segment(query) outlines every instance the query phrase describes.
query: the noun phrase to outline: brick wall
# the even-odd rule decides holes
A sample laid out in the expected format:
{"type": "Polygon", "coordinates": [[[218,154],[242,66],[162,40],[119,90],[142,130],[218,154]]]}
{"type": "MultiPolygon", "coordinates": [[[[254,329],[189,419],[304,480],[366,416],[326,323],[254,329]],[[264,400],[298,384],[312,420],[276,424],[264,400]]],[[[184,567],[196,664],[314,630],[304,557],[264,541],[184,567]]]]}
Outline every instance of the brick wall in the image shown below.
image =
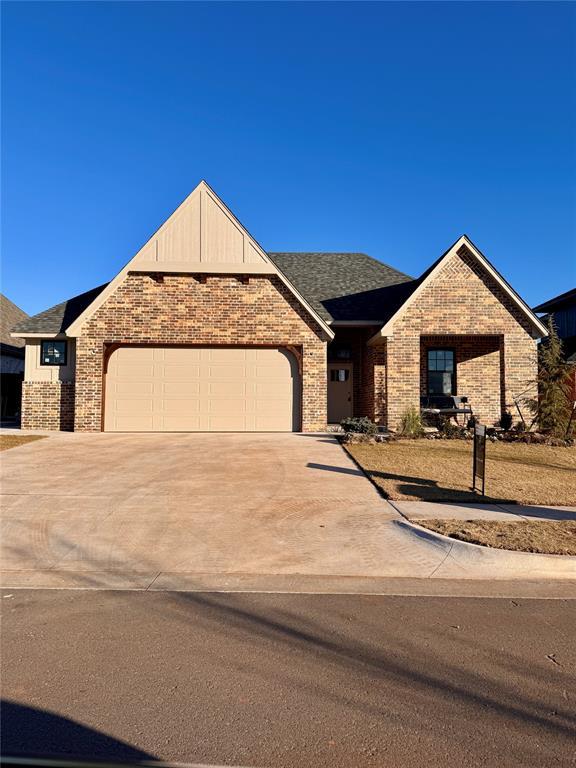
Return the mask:
{"type": "Polygon", "coordinates": [[[359,415],[367,416],[376,423],[385,423],[387,407],[386,372],[386,342],[378,347],[365,347],[363,358],[360,409],[359,415]]]}
{"type": "Polygon", "coordinates": [[[60,430],[69,431],[74,429],[75,386],[73,382],[24,381],[22,387],[22,429],[60,430]]]}
{"type": "Polygon", "coordinates": [[[410,406],[418,407],[423,381],[422,357],[427,337],[446,337],[446,346],[456,346],[460,360],[457,373],[458,394],[469,395],[486,423],[492,423],[500,417],[502,406],[513,409],[513,398],[529,388],[534,391],[533,382],[537,372],[536,341],[530,337],[531,326],[525,316],[491,276],[483,269],[464,245],[460,250],[445,262],[440,272],[398,319],[387,342],[386,386],[388,394],[387,421],[389,426],[397,427],[402,413],[410,406]]]}
{"type": "Polygon", "coordinates": [[[144,275],[130,275],[86,323],[77,342],[76,373],[76,408],[75,429],[79,431],[101,431],[104,350],[106,345],[128,343],[218,345],[270,345],[298,347],[302,354],[302,426],[304,431],[324,430],[326,423],[326,339],[323,331],[275,276],[165,276],[161,282],[144,275]]]}
{"type": "Polygon", "coordinates": [[[478,418],[484,423],[493,423],[499,419],[505,404],[502,384],[501,363],[503,340],[501,336],[446,336],[422,336],[420,348],[420,395],[427,395],[427,351],[432,348],[449,348],[454,350],[456,369],[456,394],[469,397],[469,404],[478,418]]]}

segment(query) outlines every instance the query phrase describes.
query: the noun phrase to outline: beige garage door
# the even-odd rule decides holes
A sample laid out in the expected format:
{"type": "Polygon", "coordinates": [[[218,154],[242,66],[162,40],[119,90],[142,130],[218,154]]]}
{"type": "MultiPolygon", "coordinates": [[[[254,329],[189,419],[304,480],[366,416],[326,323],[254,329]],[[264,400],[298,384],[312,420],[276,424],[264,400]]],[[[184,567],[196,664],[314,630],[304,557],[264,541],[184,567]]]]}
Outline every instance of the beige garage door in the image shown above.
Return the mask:
{"type": "Polygon", "coordinates": [[[291,431],[299,429],[299,374],[294,356],[285,349],[233,348],[121,347],[113,352],[107,365],[105,407],[105,431],[291,431]]]}

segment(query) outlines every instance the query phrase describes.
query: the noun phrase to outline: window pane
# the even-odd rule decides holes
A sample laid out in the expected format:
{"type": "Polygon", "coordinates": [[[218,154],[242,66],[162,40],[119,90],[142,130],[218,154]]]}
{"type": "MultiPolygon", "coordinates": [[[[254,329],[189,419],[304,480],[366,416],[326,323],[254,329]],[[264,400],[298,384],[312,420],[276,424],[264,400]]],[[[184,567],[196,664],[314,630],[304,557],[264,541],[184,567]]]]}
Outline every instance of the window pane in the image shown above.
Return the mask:
{"type": "Polygon", "coordinates": [[[46,365],[66,365],[66,341],[42,341],[41,346],[41,364],[46,365]]]}
{"type": "Polygon", "coordinates": [[[453,374],[449,372],[435,371],[429,373],[428,380],[428,394],[446,395],[450,395],[454,394],[453,387],[453,374]]]}

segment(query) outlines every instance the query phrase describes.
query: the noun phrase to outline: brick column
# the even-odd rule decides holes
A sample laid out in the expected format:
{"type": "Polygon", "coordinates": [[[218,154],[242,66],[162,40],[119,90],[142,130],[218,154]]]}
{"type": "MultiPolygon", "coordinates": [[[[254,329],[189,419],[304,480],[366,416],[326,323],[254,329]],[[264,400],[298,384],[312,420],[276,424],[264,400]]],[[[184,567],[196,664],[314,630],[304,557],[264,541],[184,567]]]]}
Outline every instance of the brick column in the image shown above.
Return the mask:
{"type": "Polygon", "coordinates": [[[384,345],[366,347],[363,360],[361,380],[362,380],[361,397],[358,411],[360,415],[366,416],[377,423],[385,423],[387,406],[386,401],[386,346],[384,341],[384,345]]]}
{"type": "Polygon", "coordinates": [[[302,378],[302,431],[306,432],[326,430],[327,421],[327,355],[326,342],[317,342],[303,344],[302,378]]]}
{"type": "MultiPolygon", "coordinates": [[[[518,412],[514,403],[514,397],[537,398],[537,389],[536,382],[538,369],[536,342],[525,333],[520,333],[516,335],[508,334],[504,336],[501,354],[503,358],[503,376],[504,380],[502,384],[505,395],[505,406],[513,415],[514,419],[519,419],[518,412]]],[[[527,421],[532,417],[526,406],[521,405],[522,412],[527,421]]]]}
{"type": "Polygon", "coordinates": [[[80,336],[77,340],[76,353],[76,393],[75,416],[75,431],[84,432],[101,432],[103,364],[103,345],[98,340],[80,336]]]}
{"type": "Polygon", "coordinates": [[[420,408],[420,336],[392,336],[387,338],[386,377],[386,389],[388,394],[387,407],[387,426],[392,429],[397,429],[402,415],[410,407],[420,408]]]}

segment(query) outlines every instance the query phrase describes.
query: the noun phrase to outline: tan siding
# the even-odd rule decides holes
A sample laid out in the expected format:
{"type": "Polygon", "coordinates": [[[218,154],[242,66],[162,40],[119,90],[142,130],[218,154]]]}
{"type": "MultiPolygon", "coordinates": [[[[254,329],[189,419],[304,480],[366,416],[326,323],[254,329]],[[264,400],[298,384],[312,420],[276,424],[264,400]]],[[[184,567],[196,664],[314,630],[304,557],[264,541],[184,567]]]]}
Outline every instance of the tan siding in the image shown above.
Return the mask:
{"type": "Polygon", "coordinates": [[[166,221],[134,258],[130,266],[133,270],[140,264],[155,262],[161,264],[179,263],[180,265],[201,263],[214,265],[216,272],[219,265],[268,263],[267,259],[257,244],[218,200],[205,184],[201,183],[166,221]]]}
{"type": "Polygon", "coordinates": [[[76,344],[74,339],[67,339],[67,364],[64,366],[44,366],[40,364],[41,339],[27,339],[25,353],[25,381],[53,382],[62,381],[73,381],[75,377],[75,358],[76,344]]]}

